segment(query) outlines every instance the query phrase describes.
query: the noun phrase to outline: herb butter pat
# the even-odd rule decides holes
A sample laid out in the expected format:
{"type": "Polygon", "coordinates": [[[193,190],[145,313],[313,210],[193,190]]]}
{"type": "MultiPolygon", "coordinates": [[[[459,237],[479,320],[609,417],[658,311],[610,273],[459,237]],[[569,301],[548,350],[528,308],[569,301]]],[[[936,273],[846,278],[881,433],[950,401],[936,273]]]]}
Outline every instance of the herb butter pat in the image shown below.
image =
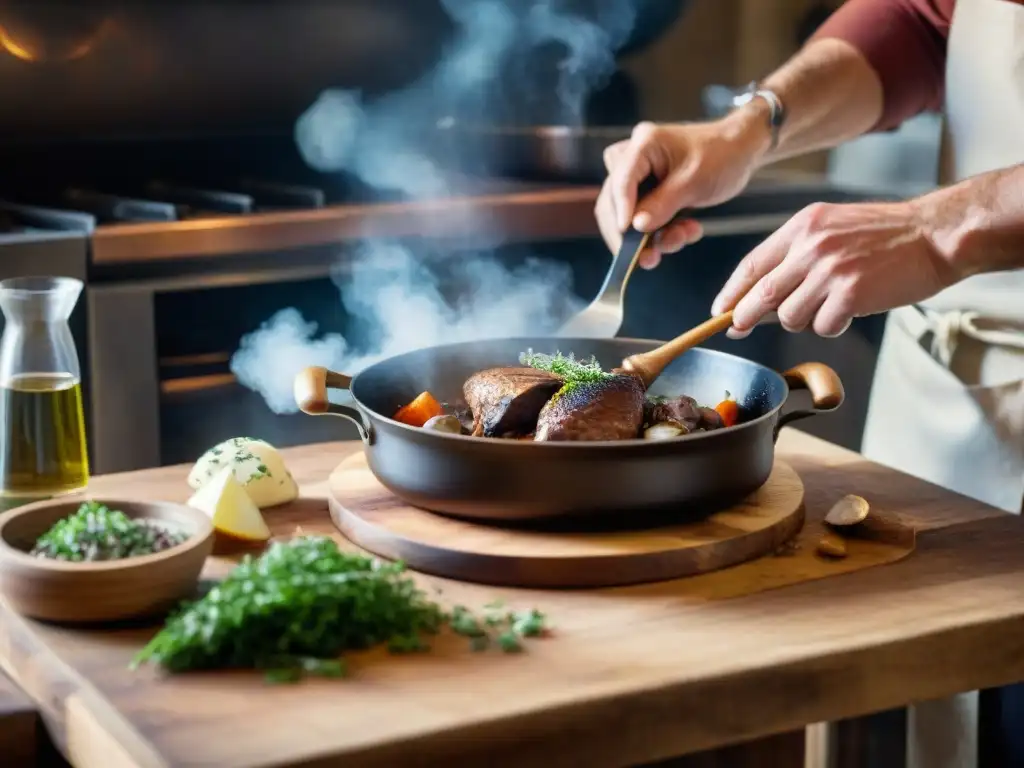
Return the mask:
{"type": "Polygon", "coordinates": [[[189,474],[188,483],[194,489],[200,489],[225,469],[230,468],[235,479],[258,508],[262,509],[293,501],[298,495],[297,484],[286,467],[280,454],[274,447],[265,441],[242,437],[227,440],[215,446],[202,455],[189,474]]]}

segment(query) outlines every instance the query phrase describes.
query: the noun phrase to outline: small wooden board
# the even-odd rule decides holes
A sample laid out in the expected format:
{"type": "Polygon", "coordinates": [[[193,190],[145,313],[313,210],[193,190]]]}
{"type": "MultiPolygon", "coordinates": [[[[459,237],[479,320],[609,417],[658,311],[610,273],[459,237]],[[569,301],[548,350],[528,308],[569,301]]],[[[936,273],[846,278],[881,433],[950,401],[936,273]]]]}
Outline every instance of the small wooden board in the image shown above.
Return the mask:
{"type": "Polygon", "coordinates": [[[455,579],[493,585],[542,588],[623,586],[695,575],[735,565],[771,553],[799,532],[804,520],[804,486],[796,472],[787,464],[778,460],[766,484],[742,503],[724,511],[683,523],[640,530],[594,531],[553,531],[495,526],[457,520],[407,505],[376,480],[361,452],[343,461],[329,477],[329,496],[332,519],[344,535],[357,545],[384,558],[404,561],[414,570],[455,579]]]}

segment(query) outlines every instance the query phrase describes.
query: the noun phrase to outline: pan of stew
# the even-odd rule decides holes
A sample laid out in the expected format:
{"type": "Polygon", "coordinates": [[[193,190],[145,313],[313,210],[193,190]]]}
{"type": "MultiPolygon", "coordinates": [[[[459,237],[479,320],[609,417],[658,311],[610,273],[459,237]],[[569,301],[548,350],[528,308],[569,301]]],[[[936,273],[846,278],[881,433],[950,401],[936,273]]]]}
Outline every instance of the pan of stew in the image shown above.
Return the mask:
{"type": "Polygon", "coordinates": [[[627,358],[656,350],[663,345],[652,340],[537,337],[483,340],[429,347],[381,360],[352,377],[322,368],[307,368],[295,378],[295,398],[306,414],[339,416],[357,424],[370,470],[383,485],[410,505],[460,518],[509,522],[561,518],[605,518],[624,514],[675,517],[708,512],[736,503],[766,483],[773,466],[775,445],[780,429],[791,422],[841,407],[845,393],[836,373],[821,363],[805,363],[782,373],[738,356],[702,348],[691,349],[667,366],[649,386],[619,368],[627,358]],[[792,394],[805,389],[801,406],[792,394]]]}

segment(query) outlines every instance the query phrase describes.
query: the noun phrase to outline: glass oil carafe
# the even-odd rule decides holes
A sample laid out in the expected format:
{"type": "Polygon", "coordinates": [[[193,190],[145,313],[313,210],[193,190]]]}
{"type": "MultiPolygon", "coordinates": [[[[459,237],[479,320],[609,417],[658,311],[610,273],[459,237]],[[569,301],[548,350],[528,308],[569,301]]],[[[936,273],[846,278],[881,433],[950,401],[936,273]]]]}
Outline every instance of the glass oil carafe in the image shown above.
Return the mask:
{"type": "Polygon", "coordinates": [[[88,486],[89,475],[80,367],[68,320],[84,288],[81,281],[64,277],[24,277],[0,281],[0,308],[5,322],[0,340],[0,510],[17,504],[77,491],[88,486]]]}

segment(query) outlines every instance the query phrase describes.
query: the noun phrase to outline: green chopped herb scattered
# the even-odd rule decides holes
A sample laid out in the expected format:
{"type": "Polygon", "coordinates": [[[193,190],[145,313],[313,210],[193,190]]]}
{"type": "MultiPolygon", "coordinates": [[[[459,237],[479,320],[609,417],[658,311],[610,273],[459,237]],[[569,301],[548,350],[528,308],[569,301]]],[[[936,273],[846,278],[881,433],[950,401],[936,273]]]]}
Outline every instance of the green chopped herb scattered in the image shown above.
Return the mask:
{"type": "Polygon", "coordinates": [[[456,606],[453,611],[450,617],[450,625],[455,633],[471,638],[478,637],[485,635],[486,633],[479,620],[463,606],[456,606]]]}
{"type": "Polygon", "coordinates": [[[189,536],[184,532],[168,530],[155,521],[131,518],[122,512],[94,501],[82,503],[76,512],[54,524],[48,531],[38,538],[30,553],[36,557],[77,562],[108,561],[152,554],[182,544],[189,536]]]}
{"type": "Polygon", "coordinates": [[[499,645],[503,651],[510,653],[518,652],[522,650],[522,645],[518,635],[512,630],[506,630],[499,635],[498,640],[499,645]]]}
{"type": "Polygon", "coordinates": [[[582,384],[604,381],[613,378],[614,374],[603,371],[595,357],[591,357],[589,361],[576,359],[571,353],[567,356],[563,356],[560,352],[550,355],[535,353],[531,349],[520,355],[520,362],[524,365],[551,373],[563,379],[564,383],[562,388],[552,397],[552,401],[570,392],[582,384]]]}
{"type": "Polygon", "coordinates": [[[510,652],[522,651],[521,638],[545,635],[544,616],[540,612],[506,613],[496,625],[459,605],[448,614],[425,594],[407,574],[403,565],[341,551],[330,537],[304,536],[272,544],[258,559],[249,555],[199,601],[184,605],[138,655],[132,664],[153,663],[170,672],[222,668],[250,668],[263,670],[272,682],[291,682],[308,675],[343,676],[346,671],[339,656],[345,652],[384,644],[392,653],[410,653],[430,650],[426,639],[447,625],[454,633],[468,638],[474,652],[488,648],[494,632],[500,649],[510,652]]]}
{"type": "Polygon", "coordinates": [[[513,631],[518,635],[525,637],[537,637],[543,634],[545,630],[545,623],[546,617],[540,612],[535,609],[527,613],[515,615],[512,626],[513,631]]]}

